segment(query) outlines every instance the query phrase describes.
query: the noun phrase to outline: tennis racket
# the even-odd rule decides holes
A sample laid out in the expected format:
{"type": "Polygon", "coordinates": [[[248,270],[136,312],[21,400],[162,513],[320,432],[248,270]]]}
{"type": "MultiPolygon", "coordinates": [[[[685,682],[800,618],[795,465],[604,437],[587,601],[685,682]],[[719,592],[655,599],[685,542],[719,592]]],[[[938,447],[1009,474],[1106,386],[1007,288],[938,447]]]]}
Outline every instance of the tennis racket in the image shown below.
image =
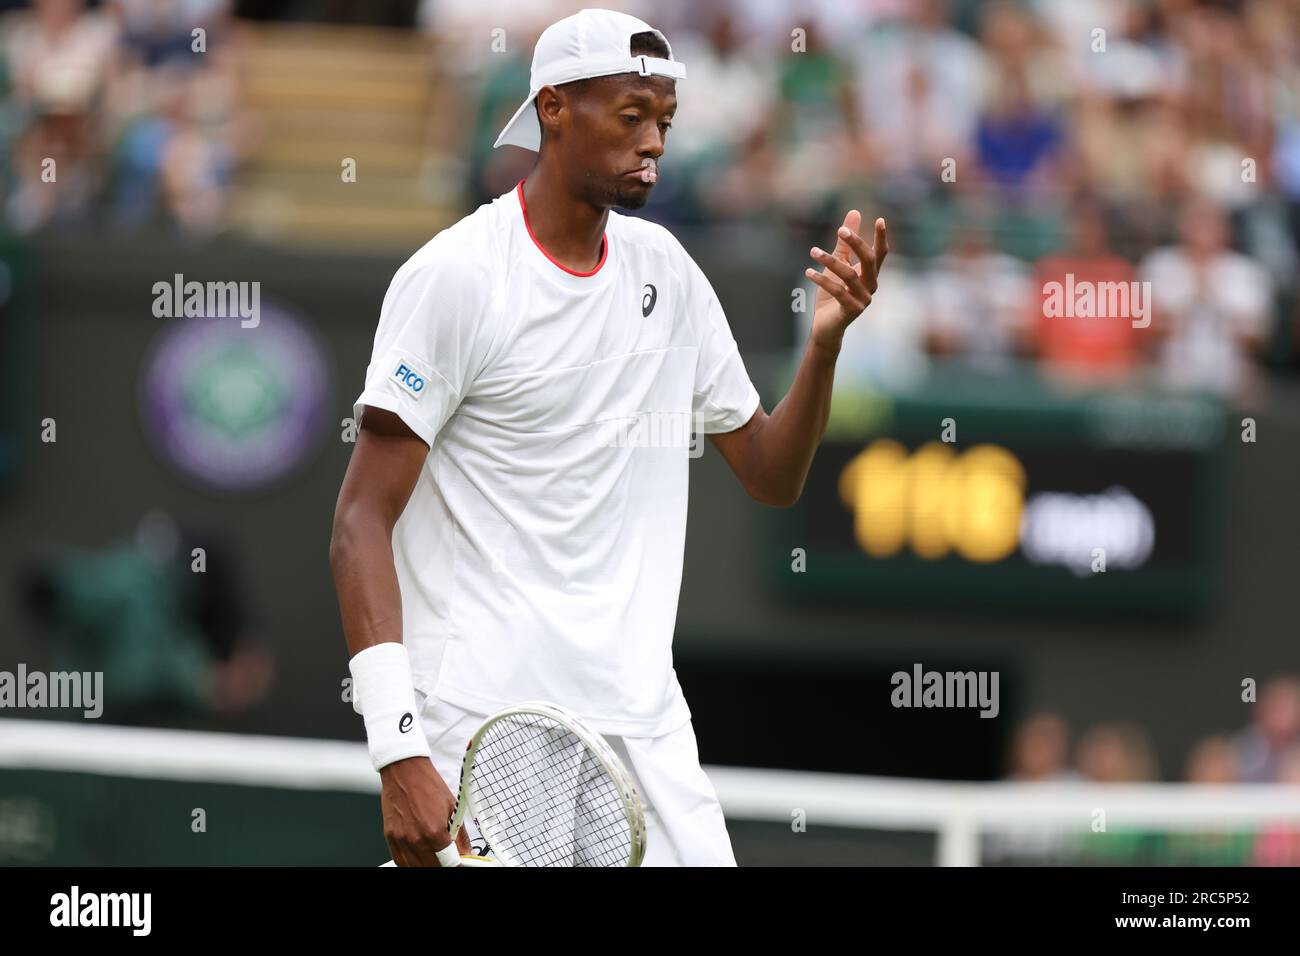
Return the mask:
{"type": "Polygon", "coordinates": [[[603,867],[640,866],[646,847],[644,810],[631,776],[606,741],[563,708],[546,702],[526,702],[490,715],[470,740],[463,762],[457,804],[449,825],[453,842],[437,854],[442,866],[524,866],[603,867]],[[460,856],[454,837],[468,813],[490,848],[491,856],[460,856]]]}

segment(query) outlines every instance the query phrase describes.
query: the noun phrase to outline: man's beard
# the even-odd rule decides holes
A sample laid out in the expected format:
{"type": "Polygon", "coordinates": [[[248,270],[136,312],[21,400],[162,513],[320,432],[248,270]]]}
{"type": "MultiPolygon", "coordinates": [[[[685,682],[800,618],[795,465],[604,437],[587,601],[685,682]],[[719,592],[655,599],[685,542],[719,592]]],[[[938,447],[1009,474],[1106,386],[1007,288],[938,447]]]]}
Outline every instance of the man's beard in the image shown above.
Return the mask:
{"type": "Polygon", "coordinates": [[[617,207],[630,210],[636,210],[646,206],[650,193],[649,189],[632,187],[631,189],[623,188],[618,189],[618,200],[614,203],[617,207]]]}
{"type": "Polygon", "coordinates": [[[648,201],[650,190],[642,187],[629,186],[620,181],[603,184],[589,183],[592,193],[587,200],[597,206],[604,208],[612,207],[633,210],[643,208],[648,201]]]}

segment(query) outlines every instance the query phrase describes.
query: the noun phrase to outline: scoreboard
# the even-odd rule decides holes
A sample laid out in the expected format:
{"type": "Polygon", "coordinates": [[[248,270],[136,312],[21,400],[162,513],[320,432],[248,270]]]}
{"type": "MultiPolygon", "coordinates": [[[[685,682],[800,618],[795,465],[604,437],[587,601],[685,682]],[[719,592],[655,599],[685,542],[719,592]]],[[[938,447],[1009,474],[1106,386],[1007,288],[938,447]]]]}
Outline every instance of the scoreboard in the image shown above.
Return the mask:
{"type": "Polygon", "coordinates": [[[1062,393],[1027,372],[993,381],[943,374],[942,385],[900,396],[837,383],[827,436],[817,453],[800,500],[792,509],[772,513],[768,548],[773,583],[790,596],[854,600],[1034,606],[1194,610],[1211,599],[1227,424],[1224,406],[1211,397],[1141,392],[1062,393]]]}

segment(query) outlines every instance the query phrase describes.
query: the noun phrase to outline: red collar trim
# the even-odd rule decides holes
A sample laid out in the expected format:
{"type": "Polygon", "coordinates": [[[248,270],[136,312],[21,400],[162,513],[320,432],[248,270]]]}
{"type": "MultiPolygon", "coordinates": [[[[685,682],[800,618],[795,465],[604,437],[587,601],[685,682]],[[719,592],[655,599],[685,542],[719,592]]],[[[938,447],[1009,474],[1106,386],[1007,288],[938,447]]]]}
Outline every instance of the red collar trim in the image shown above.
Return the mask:
{"type": "Polygon", "coordinates": [[[538,241],[532,230],[529,222],[523,190],[525,179],[520,180],[517,186],[517,193],[527,231],[530,238],[539,251],[556,267],[569,274],[578,277],[590,277],[596,274],[602,267],[606,261],[608,254],[608,242],[606,234],[602,236],[602,246],[600,259],[594,268],[587,272],[579,272],[571,269],[554,259],[538,241]]]}

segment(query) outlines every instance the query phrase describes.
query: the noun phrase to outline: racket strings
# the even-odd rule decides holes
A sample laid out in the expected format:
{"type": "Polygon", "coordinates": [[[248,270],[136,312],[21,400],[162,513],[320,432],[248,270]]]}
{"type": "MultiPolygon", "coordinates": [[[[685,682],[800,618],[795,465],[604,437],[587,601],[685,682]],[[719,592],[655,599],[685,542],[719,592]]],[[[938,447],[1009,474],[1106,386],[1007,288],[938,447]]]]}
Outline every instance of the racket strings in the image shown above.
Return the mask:
{"type": "Polygon", "coordinates": [[[560,728],[532,728],[532,735],[524,735],[517,726],[506,741],[512,755],[508,769],[500,773],[490,769],[476,790],[480,807],[491,807],[485,830],[500,831],[493,841],[526,865],[551,865],[570,866],[615,865],[626,862],[626,823],[622,817],[621,800],[601,767],[579,740],[560,728]]]}
{"type": "Polygon", "coordinates": [[[492,809],[480,812],[480,827],[500,833],[491,841],[527,864],[569,866],[591,864],[584,851],[593,834],[589,823],[592,816],[591,781],[599,779],[600,768],[584,754],[580,742],[551,738],[532,748],[529,758],[521,763],[516,757],[508,773],[489,773],[475,786],[478,805],[492,809]]]}
{"type": "Polygon", "coordinates": [[[598,867],[627,865],[632,843],[623,794],[597,757],[576,734],[548,718],[534,714],[520,714],[500,719],[483,735],[474,758],[473,781],[478,825],[493,848],[525,866],[567,866],[598,867]]]}

